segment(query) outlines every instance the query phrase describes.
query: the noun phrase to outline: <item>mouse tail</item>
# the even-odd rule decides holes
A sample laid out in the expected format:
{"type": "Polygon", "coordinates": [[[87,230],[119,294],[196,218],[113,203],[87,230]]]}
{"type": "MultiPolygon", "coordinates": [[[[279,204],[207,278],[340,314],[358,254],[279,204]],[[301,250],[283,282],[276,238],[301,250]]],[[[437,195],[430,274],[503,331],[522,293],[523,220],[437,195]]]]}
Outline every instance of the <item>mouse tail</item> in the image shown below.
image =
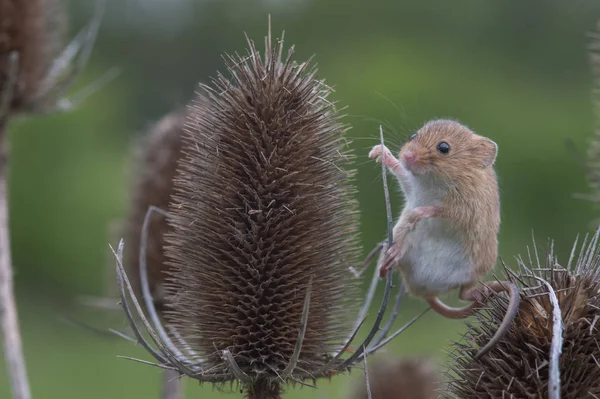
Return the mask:
{"type": "Polygon", "coordinates": [[[495,281],[484,283],[484,290],[471,290],[461,292],[460,299],[473,301],[471,305],[459,308],[451,307],[442,302],[439,298],[435,297],[426,299],[429,305],[435,312],[447,318],[456,319],[462,319],[471,316],[478,310],[483,307],[486,297],[492,293],[507,292],[509,296],[509,302],[507,311],[497,331],[484,347],[480,349],[474,357],[476,360],[489,351],[493,346],[497,344],[508,331],[517,314],[520,303],[520,295],[518,287],[514,283],[506,281],[503,282],[495,281]]]}
{"type": "Polygon", "coordinates": [[[509,296],[509,302],[506,313],[501,323],[493,337],[488,342],[484,347],[480,349],[474,357],[474,359],[478,359],[490,350],[493,346],[497,344],[508,331],[518,312],[520,301],[520,293],[518,288],[514,283],[506,281],[502,282],[494,281],[485,284],[487,288],[496,292],[496,293],[506,291],[509,296]]]}
{"type": "Polygon", "coordinates": [[[463,319],[475,313],[478,309],[482,307],[481,303],[475,301],[470,305],[463,307],[457,308],[448,306],[437,297],[429,298],[428,297],[427,301],[431,308],[437,313],[447,318],[454,319],[463,319]]]}

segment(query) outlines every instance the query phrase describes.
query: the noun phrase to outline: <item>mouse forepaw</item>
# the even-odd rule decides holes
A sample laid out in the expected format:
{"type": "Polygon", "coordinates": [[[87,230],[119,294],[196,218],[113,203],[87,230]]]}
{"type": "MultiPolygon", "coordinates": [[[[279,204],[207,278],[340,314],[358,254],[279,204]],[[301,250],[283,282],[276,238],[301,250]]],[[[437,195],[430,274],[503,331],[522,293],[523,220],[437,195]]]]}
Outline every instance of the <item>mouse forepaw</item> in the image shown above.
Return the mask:
{"type": "Polygon", "coordinates": [[[377,161],[379,162],[380,160],[380,156],[382,152],[382,145],[375,145],[371,150],[369,153],[369,158],[373,158],[377,157],[377,161]]]}
{"type": "Polygon", "coordinates": [[[379,145],[375,145],[372,149],[369,154],[369,158],[376,158],[376,162],[382,162],[388,167],[394,170],[396,170],[398,166],[398,161],[393,155],[389,149],[385,146],[379,145]]]}

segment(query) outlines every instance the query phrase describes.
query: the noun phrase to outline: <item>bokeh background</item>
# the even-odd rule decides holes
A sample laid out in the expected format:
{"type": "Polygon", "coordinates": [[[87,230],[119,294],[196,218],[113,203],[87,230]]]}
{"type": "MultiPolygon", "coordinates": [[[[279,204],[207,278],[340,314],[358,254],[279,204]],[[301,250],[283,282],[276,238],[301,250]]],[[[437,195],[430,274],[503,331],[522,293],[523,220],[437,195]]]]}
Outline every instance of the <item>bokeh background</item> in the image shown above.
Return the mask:
{"type": "MultiPolygon", "coordinates": [[[[592,80],[587,59],[588,36],[600,15],[600,2],[589,0],[566,1],[556,0],[454,0],[248,0],[232,1],[184,0],[108,0],[106,14],[91,61],[74,90],[84,87],[112,67],[120,67],[122,74],[72,113],[44,116],[15,122],[9,127],[12,158],[10,177],[11,228],[18,299],[26,355],[34,398],[159,398],[160,370],[118,358],[117,354],[147,358],[142,351],[126,342],[91,332],[68,322],[74,318],[102,328],[125,328],[122,313],[94,309],[81,305],[82,298],[114,294],[109,244],[117,242],[110,229],[125,214],[132,143],[159,117],[190,99],[199,82],[205,82],[223,67],[222,52],[245,51],[244,31],[261,46],[267,30],[267,15],[271,14],[274,36],[285,30],[286,43],[295,45],[299,62],[314,54],[322,77],[337,90],[333,98],[346,107],[357,160],[362,239],[365,254],[385,235],[385,211],[379,166],[367,159],[367,152],[378,140],[378,126],[383,123],[387,143],[394,149],[426,120],[435,117],[454,117],[499,143],[498,171],[502,198],[501,254],[509,265],[532,244],[532,232],[543,250],[549,237],[555,239],[559,260],[564,262],[577,234],[590,232],[599,211],[576,195],[588,192],[582,166],[589,139],[593,138],[594,112],[591,103],[592,80]]],[[[388,351],[400,355],[428,354],[444,365],[451,340],[459,340],[465,324],[446,320],[430,312],[388,347],[388,351]]],[[[344,398],[362,373],[358,368],[350,375],[319,383],[319,391],[306,388],[290,391],[286,398],[344,398]]],[[[70,2],[71,34],[83,27],[93,11],[91,1],[70,2]]],[[[225,393],[187,381],[187,397],[239,397],[239,393],[225,393]]],[[[403,304],[399,325],[425,308],[422,301],[410,300],[403,304]]],[[[0,398],[10,397],[3,362],[0,366],[0,398]]],[[[397,216],[402,202],[394,194],[393,207],[397,216]]]]}

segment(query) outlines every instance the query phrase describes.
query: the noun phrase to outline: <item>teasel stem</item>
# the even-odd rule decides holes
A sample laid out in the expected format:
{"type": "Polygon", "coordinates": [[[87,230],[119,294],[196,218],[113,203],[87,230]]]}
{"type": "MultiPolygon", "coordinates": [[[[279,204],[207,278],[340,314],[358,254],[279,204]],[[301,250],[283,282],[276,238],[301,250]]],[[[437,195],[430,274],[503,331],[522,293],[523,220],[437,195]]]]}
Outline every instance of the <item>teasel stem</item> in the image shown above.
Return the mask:
{"type": "Polygon", "coordinates": [[[180,378],[181,376],[178,371],[169,369],[163,370],[163,384],[162,399],[181,399],[182,397],[181,381],[180,378]]]}
{"type": "MultiPolygon", "coordinates": [[[[368,366],[367,356],[366,352],[363,359],[364,361],[365,383],[365,387],[367,394],[368,399],[372,399],[372,395],[369,377],[368,366]]],[[[365,351],[364,347],[362,351],[365,351]]]]}
{"type": "Polygon", "coordinates": [[[6,119],[0,119],[0,317],[6,362],[14,399],[30,399],[31,395],[22,347],[18,316],[14,292],[9,232],[6,158],[7,154],[6,119]]]}

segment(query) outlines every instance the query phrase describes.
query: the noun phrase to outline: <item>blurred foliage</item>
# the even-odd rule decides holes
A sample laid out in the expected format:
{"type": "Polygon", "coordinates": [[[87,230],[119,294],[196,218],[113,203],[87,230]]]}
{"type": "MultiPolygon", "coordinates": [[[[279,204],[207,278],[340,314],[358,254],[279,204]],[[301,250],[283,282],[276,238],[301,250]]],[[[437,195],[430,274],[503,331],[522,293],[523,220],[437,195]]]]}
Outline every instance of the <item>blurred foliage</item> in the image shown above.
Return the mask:
{"type": "MultiPolygon", "coordinates": [[[[76,303],[81,295],[104,295],[113,263],[106,244],[117,240],[109,234],[109,225],[124,216],[132,141],[163,114],[188,101],[200,81],[207,82],[222,66],[222,52],[245,51],[244,32],[262,44],[270,12],[275,36],[285,29],[287,43],[296,45],[298,61],[315,54],[321,77],[336,89],[335,98],[346,110],[357,161],[364,250],[365,254],[385,235],[385,212],[379,167],[365,156],[378,140],[378,125],[383,123],[387,142],[397,149],[406,136],[432,117],[454,117],[499,143],[498,169],[502,200],[501,256],[512,266],[514,254],[524,253],[534,234],[541,245],[549,236],[555,239],[558,256],[564,261],[577,234],[589,232],[597,212],[592,205],[573,196],[588,191],[580,163],[595,123],[590,100],[591,81],[587,55],[587,35],[600,15],[600,3],[589,0],[571,1],[412,0],[230,1],[177,1],[163,13],[156,0],[150,9],[146,0],[109,1],[107,16],[88,69],[78,82],[80,89],[114,65],[122,68],[122,75],[84,103],[76,112],[18,121],[10,126],[12,153],[10,184],[12,242],[25,347],[35,398],[158,397],[159,370],[120,359],[116,355],[145,356],[129,343],[101,337],[63,322],[61,315],[75,315],[99,326],[124,327],[123,316],[84,309],[76,303]]],[[[464,330],[462,322],[443,320],[430,312],[389,347],[399,354],[432,354],[444,361],[443,349],[464,330]]],[[[321,381],[317,392],[307,388],[293,391],[288,397],[345,397],[349,377],[336,377],[333,384],[321,381]]],[[[91,2],[71,2],[72,34],[89,19],[91,2]]],[[[424,308],[423,302],[411,300],[403,305],[402,321],[424,308]]],[[[0,367],[0,398],[9,396],[3,363],[0,367]]],[[[395,215],[402,205],[399,196],[393,196],[395,215]]],[[[207,385],[205,397],[217,397],[217,391],[207,385]]],[[[195,382],[187,382],[188,389],[197,391],[195,382]]],[[[350,378],[362,378],[358,368],[350,378]]]]}

